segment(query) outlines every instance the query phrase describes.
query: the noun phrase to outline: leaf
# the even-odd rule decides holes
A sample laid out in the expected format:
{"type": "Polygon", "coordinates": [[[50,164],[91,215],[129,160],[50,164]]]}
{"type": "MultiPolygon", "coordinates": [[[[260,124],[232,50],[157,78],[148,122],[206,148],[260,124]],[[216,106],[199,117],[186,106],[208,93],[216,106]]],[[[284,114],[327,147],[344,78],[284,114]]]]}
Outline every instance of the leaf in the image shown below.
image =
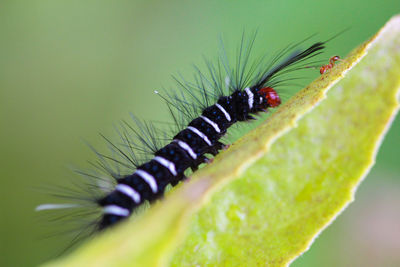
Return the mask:
{"type": "Polygon", "coordinates": [[[400,83],[400,15],[391,19],[378,34],[352,52],[347,59],[292,98],[259,127],[242,138],[228,149],[216,157],[213,163],[197,172],[188,183],[184,183],[144,214],[91,240],[69,256],[48,265],[55,266],[152,266],[169,264],[173,266],[285,266],[310,247],[313,240],[353,199],[356,188],[373,165],[379,145],[397,111],[400,83]]]}

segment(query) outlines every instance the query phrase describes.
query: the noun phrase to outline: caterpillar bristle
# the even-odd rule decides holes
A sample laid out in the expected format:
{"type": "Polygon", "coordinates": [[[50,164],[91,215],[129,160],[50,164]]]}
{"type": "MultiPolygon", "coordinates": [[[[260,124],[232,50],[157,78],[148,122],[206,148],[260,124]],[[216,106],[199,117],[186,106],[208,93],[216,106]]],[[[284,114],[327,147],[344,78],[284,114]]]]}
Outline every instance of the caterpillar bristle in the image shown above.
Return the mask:
{"type": "Polygon", "coordinates": [[[76,208],[81,206],[78,204],[53,204],[47,203],[49,204],[42,204],[36,207],[35,210],[35,211],[52,210],[59,209],[63,209],[76,208]]]}

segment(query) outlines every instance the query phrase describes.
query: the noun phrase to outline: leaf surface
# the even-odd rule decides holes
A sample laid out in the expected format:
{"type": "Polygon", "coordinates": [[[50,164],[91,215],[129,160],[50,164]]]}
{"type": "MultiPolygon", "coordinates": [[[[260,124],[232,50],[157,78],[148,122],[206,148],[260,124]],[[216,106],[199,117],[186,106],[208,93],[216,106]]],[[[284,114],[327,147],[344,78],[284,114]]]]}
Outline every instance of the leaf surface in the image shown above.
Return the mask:
{"type": "Polygon", "coordinates": [[[184,183],[144,214],[102,234],[85,244],[69,256],[48,264],[48,266],[157,266],[161,265],[186,266],[285,266],[306,250],[315,238],[353,199],[356,188],[373,165],[378,147],[397,111],[400,85],[400,16],[392,19],[370,40],[356,49],[333,69],[294,96],[260,126],[236,142],[226,151],[219,154],[212,163],[198,171],[188,183],[184,183]]]}

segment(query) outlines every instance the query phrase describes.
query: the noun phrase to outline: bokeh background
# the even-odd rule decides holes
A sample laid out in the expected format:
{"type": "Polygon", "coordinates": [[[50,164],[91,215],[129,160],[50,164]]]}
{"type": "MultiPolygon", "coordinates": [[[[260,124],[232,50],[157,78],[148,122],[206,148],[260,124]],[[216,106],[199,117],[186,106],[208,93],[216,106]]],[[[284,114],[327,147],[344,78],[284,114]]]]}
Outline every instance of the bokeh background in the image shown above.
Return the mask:
{"type": "MultiPolygon", "coordinates": [[[[300,40],[314,33],[318,33],[317,39],[325,39],[350,26],[350,30],[329,43],[325,59],[336,54],[343,56],[356,46],[370,37],[393,15],[400,12],[400,0],[363,1],[359,0],[313,1],[279,0],[251,1],[127,1],[34,1],[2,0],[0,4],[0,158],[0,198],[0,266],[35,266],[53,257],[66,245],[64,239],[44,237],[47,230],[37,218],[33,207],[48,201],[48,197],[34,188],[48,184],[62,184],[73,175],[68,169],[69,164],[78,165],[95,157],[81,140],[87,140],[96,147],[104,148],[104,143],[97,133],[114,136],[112,125],[132,112],[145,119],[162,119],[166,113],[161,100],[152,93],[154,89],[173,86],[171,74],[191,75],[193,63],[200,63],[203,54],[212,57],[216,55],[220,34],[236,43],[243,30],[259,29],[258,43],[263,43],[274,52],[291,42],[300,40]]],[[[292,266],[400,266],[400,117],[397,117],[379,151],[376,165],[357,191],[356,200],[335,222],[318,237],[308,252],[295,261],[292,266]]],[[[310,69],[311,77],[318,77],[318,71],[310,69]]]]}

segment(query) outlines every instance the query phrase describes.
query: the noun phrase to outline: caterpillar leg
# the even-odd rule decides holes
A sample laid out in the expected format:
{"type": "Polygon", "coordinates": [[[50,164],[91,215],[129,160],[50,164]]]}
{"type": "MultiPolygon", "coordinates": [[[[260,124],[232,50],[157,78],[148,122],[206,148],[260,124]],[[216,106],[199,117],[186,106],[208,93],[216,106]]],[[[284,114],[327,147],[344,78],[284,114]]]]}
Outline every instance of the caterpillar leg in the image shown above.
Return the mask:
{"type": "Polygon", "coordinates": [[[194,165],[190,167],[192,168],[191,169],[194,173],[197,169],[198,171],[198,166],[202,164],[203,163],[208,163],[210,159],[203,155],[199,157],[198,157],[194,165]]]}
{"type": "Polygon", "coordinates": [[[228,145],[226,145],[218,141],[211,147],[211,149],[207,152],[213,155],[214,156],[216,156],[219,152],[220,150],[224,150],[228,147],[230,146],[228,145]]]}

